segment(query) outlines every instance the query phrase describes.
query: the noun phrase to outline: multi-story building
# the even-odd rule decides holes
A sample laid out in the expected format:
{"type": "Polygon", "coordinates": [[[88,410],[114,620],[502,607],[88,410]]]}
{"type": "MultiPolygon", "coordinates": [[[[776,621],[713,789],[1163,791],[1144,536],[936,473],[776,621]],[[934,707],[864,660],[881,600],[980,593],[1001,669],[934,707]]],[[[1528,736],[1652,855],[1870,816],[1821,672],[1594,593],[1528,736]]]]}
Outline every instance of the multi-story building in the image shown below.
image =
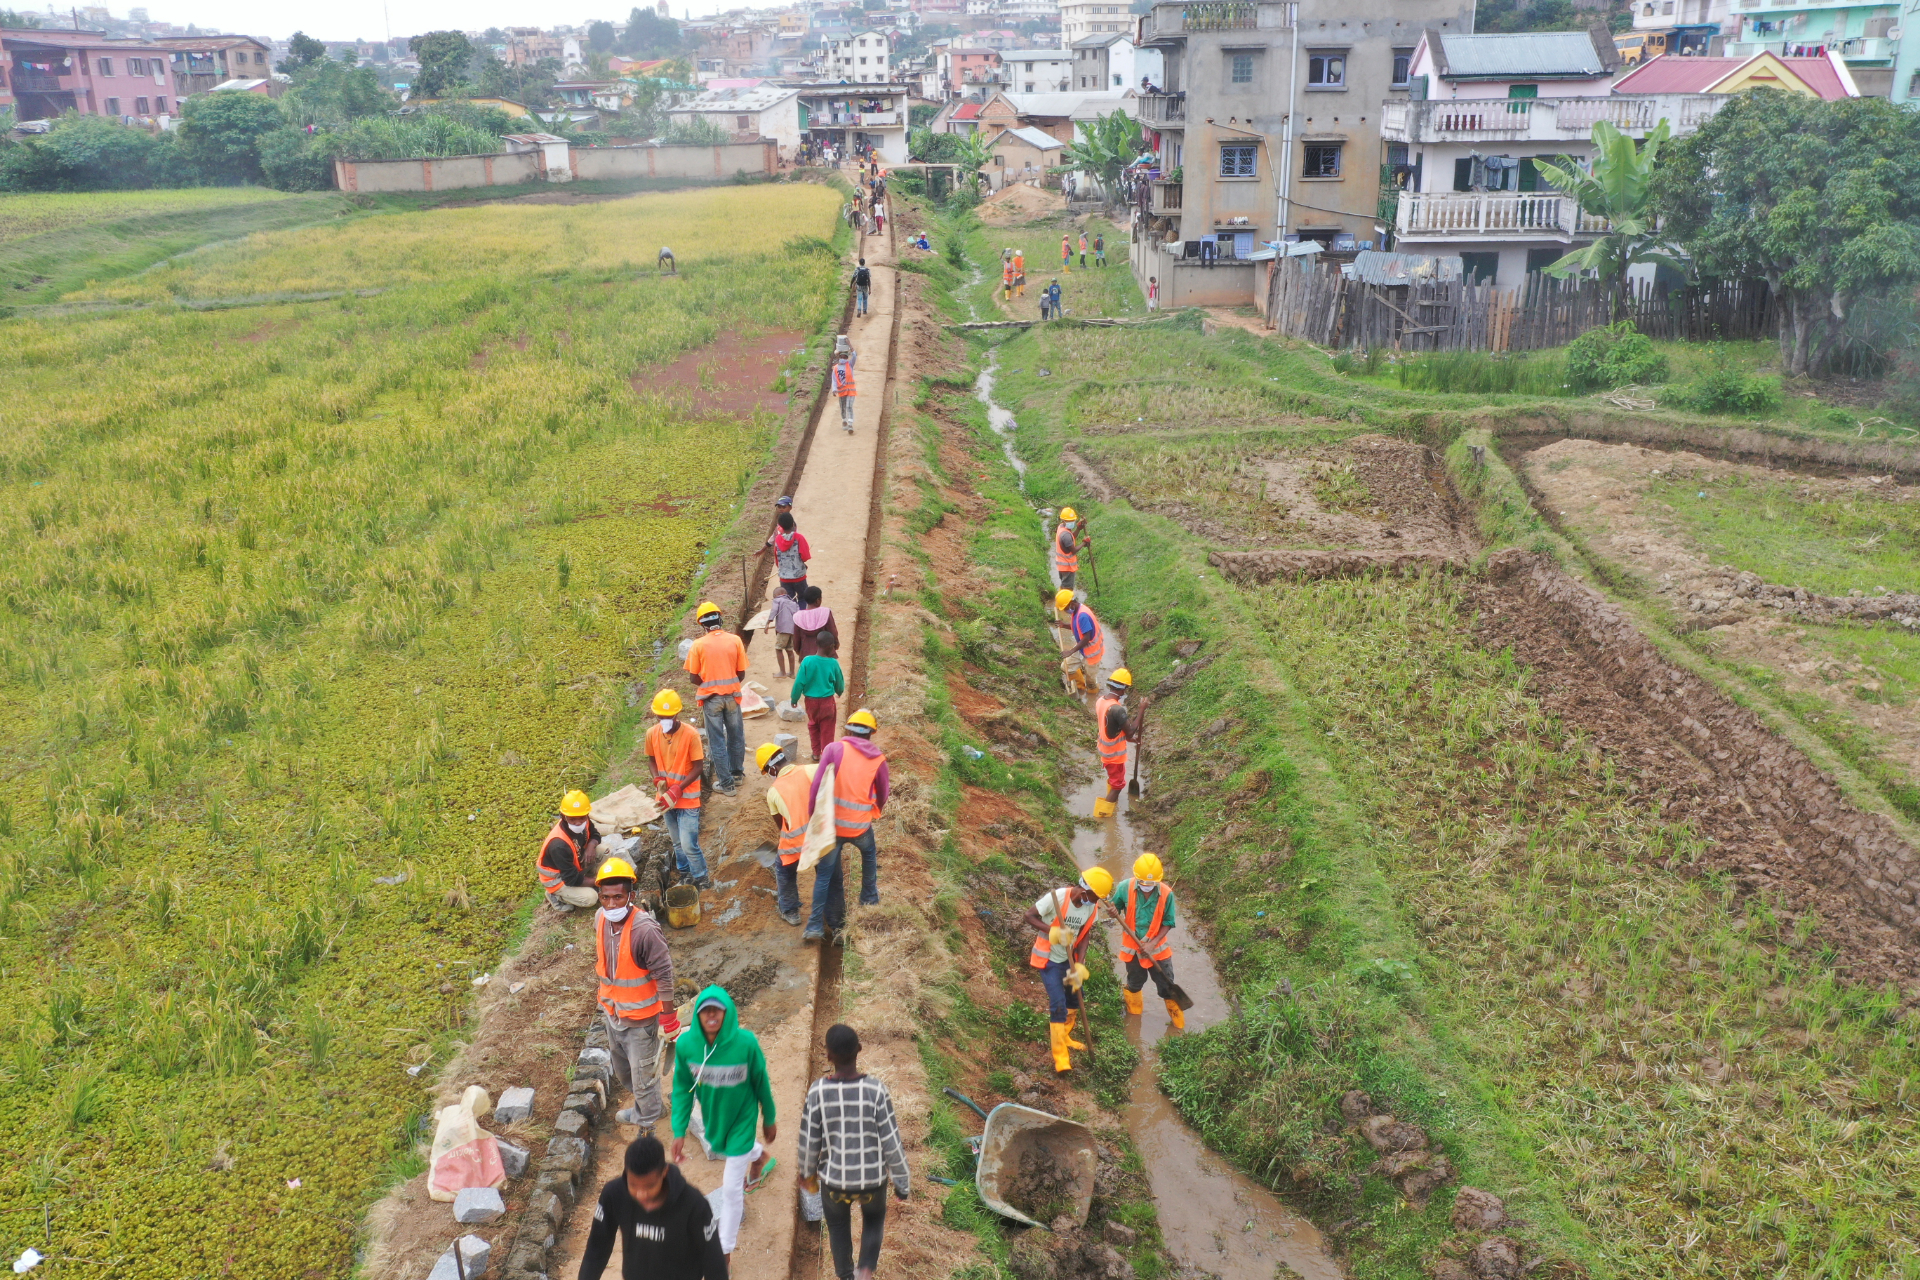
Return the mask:
{"type": "Polygon", "coordinates": [[[949,47],[938,51],[935,57],[935,68],[946,97],[956,98],[1002,83],[998,74],[1001,64],[1001,54],[993,49],[949,47]]]}
{"type": "Polygon", "coordinates": [[[1902,40],[1900,3],[1846,3],[1833,0],[1733,0],[1732,9],[1720,27],[1726,38],[1723,53],[1739,58],[1766,51],[1785,58],[1818,57],[1832,52],[1842,58],[1862,95],[1907,99],[1911,85],[1895,83],[1901,44],[1920,45],[1920,30],[1913,40],[1902,40]]]}
{"type": "Polygon", "coordinates": [[[890,79],[890,39],[886,33],[871,30],[827,40],[823,65],[826,79],[856,83],[884,83],[890,79]]]}
{"type": "Polygon", "coordinates": [[[1128,4],[1102,0],[1060,0],[1059,9],[1063,45],[1069,46],[1089,36],[1116,34],[1133,35],[1136,24],[1128,4]]]}
{"type": "Polygon", "coordinates": [[[1129,35],[1105,34],[1088,36],[1073,43],[1070,48],[1073,58],[1071,70],[1073,90],[1093,92],[1141,87],[1142,79],[1152,80],[1160,75],[1160,59],[1156,51],[1137,49],[1129,35]]]}
{"type": "Polygon", "coordinates": [[[1057,22],[1059,18],[1059,0],[998,0],[996,14],[1003,21],[1012,23],[1045,22],[1057,22]]]}
{"type": "Polygon", "coordinates": [[[111,39],[97,33],[36,29],[0,30],[0,108],[11,107],[20,122],[54,119],[69,111],[141,122],[164,123],[178,108],[169,73],[169,51],[146,42],[111,39]]]}
{"type": "Polygon", "coordinates": [[[899,164],[908,162],[908,89],[888,84],[860,85],[833,82],[798,85],[806,129],[814,142],[836,146],[846,155],[861,145],[872,148],[885,163],[899,164]]]}
{"type": "Polygon", "coordinates": [[[709,90],[671,109],[669,117],[677,123],[689,123],[698,119],[720,127],[740,139],[773,138],[790,157],[805,133],[804,112],[801,106],[799,91],[788,87],[764,84],[755,87],[709,90]]]}
{"type": "Polygon", "coordinates": [[[271,49],[265,41],[244,36],[222,35],[160,37],[150,42],[168,51],[174,96],[177,101],[199,93],[208,92],[226,80],[265,77],[271,75],[271,49]]]}
{"type": "Polygon", "coordinates": [[[1424,29],[1467,33],[1473,22],[1472,0],[1399,0],[1386,17],[1365,17],[1331,0],[1194,0],[1188,3],[1159,3],[1141,19],[1139,48],[1159,51],[1164,63],[1157,91],[1140,95],[1139,110],[1158,159],[1158,177],[1147,186],[1131,257],[1140,282],[1157,276],[1166,305],[1245,302],[1253,296],[1255,266],[1245,258],[1261,244],[1290,236],[1333,242],[1374,238],[1380,191],[1380,102],[1407,97],[1410,61],[1424,29]]]}
{"type": "Polygon", "coordinates": [[[1024,94],[1066,92],[1072,89],[1072,74],[1073,58],[1069,50],[1055,49],[1010,50],[1000,56],[1007,72],[1006,83],[1009,92],[1024,94]]]}

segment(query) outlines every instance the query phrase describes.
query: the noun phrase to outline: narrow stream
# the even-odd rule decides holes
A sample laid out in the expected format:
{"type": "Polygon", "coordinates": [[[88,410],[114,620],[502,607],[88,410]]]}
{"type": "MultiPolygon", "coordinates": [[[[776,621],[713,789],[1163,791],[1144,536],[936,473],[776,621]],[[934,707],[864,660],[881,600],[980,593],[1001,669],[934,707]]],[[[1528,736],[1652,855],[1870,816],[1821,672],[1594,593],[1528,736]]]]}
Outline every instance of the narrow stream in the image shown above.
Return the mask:
{"type": "MultiPolygon", "coordinates": [[[[1171,1031],[1167,1013],[1148,982],[1144,1017],[1127,1019],[1127,1038],[1142,1052],[1123,1117],[1145,1165],[1162,1233],[1175,1260],[1227,1280],[1275,1280],[1290,1273],[1308,1280],[1339,1280],[1343,1273],[1325,1251],[1318,1231],[1304,1218],[1287,1208],[1265,1187],[1236,1171],[1185,1124],[1157,1084],[1152,1046],[1171,1031]]],[[[1170,935],[1173,971],[1195,1004],[1186,1014],[1186,1031],[1198,1032],[1232,1015],[1209,955],[1186,928],[1175,928],[1170,935]]],[[[1071,850],[1081,869],[1102,865],[1119,881],[1131,874],[1132,861],[1147,848],[1130,823],[1124,792],[1116,817],[1076,831],[1071,850]]],[[[1025,464],[1014,449],[1015,416],[992,399],[998,352],[990,351],[975,391],[1024,490],[1025,464]]],[[[1094,798],[1104,795],[1104,776],[1093,748],[1094,733],[1090,702],[1083,728],[1091,780],[1067,798],[1074,814],[1091,814],[1094,798]]],[[[1124,661],[1118,636],[1108,628],[1105,657],[1096,684],[1124,661]]],[[[1116,976],[1125,977],[1115,959],[1116,976]]]]}

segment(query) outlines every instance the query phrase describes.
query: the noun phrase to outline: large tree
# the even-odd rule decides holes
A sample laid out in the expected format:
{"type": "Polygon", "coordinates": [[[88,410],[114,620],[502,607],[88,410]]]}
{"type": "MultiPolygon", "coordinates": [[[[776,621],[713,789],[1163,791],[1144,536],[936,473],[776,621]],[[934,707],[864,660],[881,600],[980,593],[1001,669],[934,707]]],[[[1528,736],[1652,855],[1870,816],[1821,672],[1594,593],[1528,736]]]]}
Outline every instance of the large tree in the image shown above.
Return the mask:
{"type": "Polygon", "coordinates": [[[652,8],[634,8],[618,43],[619,52],[641,59],[673,57],[683,50],[678,24],[670,18],[663,18],[652,8]]]}
{"type": "Polygon", "coordinates": [[[1855,304],[1920,280],[1920,114],[1880,98],[1851,98],[1830,102],[1763,88],[1738,95],[1695,133],[1673,145],[1655,180],[1656,198],[1668,230],[1685,246],[1702,276],[1767,279],[1782,309],[1781,351],[1789,377],[1821,371],[1855,304]]]}
{"type": "Polygon", "coordinates": [[[258,182],[262,176],[258,147],[262,138],[285,124],[277,103],[257,94],[224,90],[190,97],[182,105],[182,117],[178,132],[181,147],[188,161],[211,183],[258,182]]]}
{"type": "Polygon", "coordinates": [[[587,38],[588,47],[594,52],[605,53],[613,50],[616,42],[616,30],[612,23],[604,21],[594,21],[588,25],[587,38]]]}
{"type": "Polygon", "coordinates": [[[323,59],[293,74],[293,85],[280,100],[282,111],[291,124],[340,128],[362,117],[391,110],[397,105],[396,97],[381,84],[378,73],[372,67],[352,67],[341,61],[323,59]]]}
{"type": "Polygon", "coordinates": [[[308,36],[302,31],[296,31],[289,41],[288,56],[276,67],[280,72],[291,75],[316,62],[324,61],[326,56],[326,45],[318,39],[308,36]]]}
{"type": "Polygon", "coordinates": [[[1596,122],[1591,129],[1594,157],[1586,169],[1564,156],[1560,163],[1534,161],[1542,177],[1574,199],[1583,213],[1607,219],[1610,230],[1547,266],[1547,273],[1559,276],[1590,272],[1609,286],[1613,319],[1619,318],[1628,270],[1636,265],[1664,265],[1683,270],[1654,214],[1653,177],[1662,146],[1669,140],[1669,124],[1662,118],[1641,146],[1609,122],[1596,122]]]}
{"type": "Polygon", "coordinates": [[[459,31],[441,30],[409,38],[409,48],[420,62],[420,70],[412,90],[414,97],[437,98],[458,94],[467,87],[475,51],[467,37],[459,31]]]}
{"type": "Polygon", "coordinates": [[[1077,122],[1078,139],[1065,147],[1064,158],[1068,168],[1088,175],[1096,180],[1110,200],[1118,195],[1120,174],[1140,155],[1145,143],[1140,123],[1122,111],[1117,110],[1105,116],[1077,122]]]}

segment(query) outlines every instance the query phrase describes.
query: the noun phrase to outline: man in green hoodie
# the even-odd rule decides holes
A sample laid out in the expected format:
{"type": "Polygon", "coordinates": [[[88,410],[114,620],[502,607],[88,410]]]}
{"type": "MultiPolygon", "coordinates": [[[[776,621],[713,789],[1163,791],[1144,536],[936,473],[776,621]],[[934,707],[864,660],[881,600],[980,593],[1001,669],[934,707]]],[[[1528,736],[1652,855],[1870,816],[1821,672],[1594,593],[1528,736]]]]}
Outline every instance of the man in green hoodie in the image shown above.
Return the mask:
{"type": "Polygon", "coordinates": [[[711,984],[696,996],[694,1024],[677,1041],[671,1116],[673,1162],[682,1163],[693,1103],[699,1103],[707,1142],[726,1161],[719,1210],[719,1233],[723,1253],[733,1253],[744,1214],[745,1191],[760,1182],[774,1163],[755,1135],[756,1123],[762,1123],[765,1143],[776,1141],[775,1107],[765,1056],[755,1035],[739,1025],[737,1009],[723,987],[711,984]]]}

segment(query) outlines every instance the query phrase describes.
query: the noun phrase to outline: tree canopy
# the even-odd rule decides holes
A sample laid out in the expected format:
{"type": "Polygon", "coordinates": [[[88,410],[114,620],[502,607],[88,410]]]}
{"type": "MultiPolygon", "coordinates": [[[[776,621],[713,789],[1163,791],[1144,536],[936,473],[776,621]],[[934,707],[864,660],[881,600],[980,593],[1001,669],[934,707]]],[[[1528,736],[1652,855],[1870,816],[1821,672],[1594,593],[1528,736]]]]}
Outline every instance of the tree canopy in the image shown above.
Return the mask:
{"type": "Polygon", "coordinates": [[[1077,122],[1078,139],[1065,147],[1064,160],[1069,168],[1092,176],[1110,198],[1119,191],[1119,174],[1141,154],[1145,144],[1140,124],[1123,111],[1117,110],[1105,116],[1077,122]]]}
{"type": "Polygon", "coordinates": [[[684,48],[678,24],[670,18],[663,18],[652,8],[633,8],[618,43],[618,51],[630,57],[646,59],[672,57],[682,52],[684,48]]]}
{"type": "Polygon", "coordinates": [[[457,94],[467,86],[476,51],[467,37],[459,31],[444,30],[431,32],[410,38],[409,47],[420,63],[420,71],[412,88],[415,97],[437,98],[457,94]]]}
{"type": "Polygon", "coordinates": [[[1765,278],[1782,307],[1781,350],[1788,376],[1805,376],[1822,368],[1856,303],[1920,280],[1920,114],[1873,96],[1827,101],[1762,88],[1736,96],[1698,131],[1671,146],[1652,187],[1669,231],[1684,244],[1698,273],[1712,278],[1765,278]]]}
{"type": "Polygon", "coordinates": [[[299,126],[313,125],[328,128],[339,128],[363,117],[392,110],[398,104],[394,94],[385,88],[374,69],[350,66],[343,62],[323,59],[310,64],[293,74],[293,85],[280,100],[281,110],[289,123],[299,126]]]}
{"type": "Polygon", "coordinates": [[[1571,197],[1585,214],[1609,220],[1609,231],[1552,263],[1545,271],[1561,277],[1589,271],[1611,287],[1617,315],[1629,268],[1642,264],[1664,265],[1683,270],[1654,214],[1652,182],[1661,150],[1671,134],[1667,120],[1662,119],[1641,146],[1608,121],[1595,122],[1590,133],[1595,155],[1585,170],[1563,156],[1561,164],[1535,159],[1536,168],[1547,181],[1571,197]]]}
{"type": "Polygon", "coordinates": [[[307,35],[302,31],[296,31],[289,41],[288,55],[276,68],[283,73],[291,75],[312,64],[325,60],[326,48],[323,42],[307,35]]]}
{"type": "Polygon", "coordinates": [[[605,53],[613,50],[616,42],[616,30],[612,23],[605,21],[594,21],[588,25],[587,38],[588,48],[595,52],[605,53]]]}
{"type": "Polygon", "coordinates": [[[229,91],[190,96],[182,105],[182,116],[178,131],[182,153],[208,179],[217,182],[256,182],[262,177],[258,146],[262,137],[282,127],[285,122],[277,103],[257,94],[229,91]]]}

